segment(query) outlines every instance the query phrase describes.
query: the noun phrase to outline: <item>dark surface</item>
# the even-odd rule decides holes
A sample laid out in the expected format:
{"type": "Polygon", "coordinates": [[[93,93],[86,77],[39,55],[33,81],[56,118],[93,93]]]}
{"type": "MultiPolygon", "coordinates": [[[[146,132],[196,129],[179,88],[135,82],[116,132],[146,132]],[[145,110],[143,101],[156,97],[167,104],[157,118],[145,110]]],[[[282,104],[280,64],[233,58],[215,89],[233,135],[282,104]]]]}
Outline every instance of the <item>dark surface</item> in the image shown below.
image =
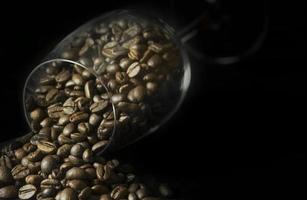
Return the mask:
{"type": "MultiPolygon", "coordinates": [[[[174,184],[177,188],[179,194],[187,199],[205,199],[199,197],[220,196],[240,196],[249,197],[264,191],[269,191],[273,194],[283,194],[289,192],[289,185],[297,187],[295,194],[303,189],[297,180],[306,178],[307,158],[305,137],[306,103],[306,71],[305,56],[307,48],[305,6],[286,2],[270,5],[268,13],[270,19],[267,37],[258,52],[237,63],[226,66],[207,64],[202,60],[197,60],[192,54],[192,83],[188,95],[181,108],[173,119],[156,133],[116,154],[134,165],[143,173],[152,174],[162,180],[174,184]]],[[[25,121],[22,108],[22,88],[28,73],[64,36],[88,20],[106,11],[127,6],[127,2],[120,3],[117,1],[99,6],[89,1],[93,5],[77,4],[72,8],[68,5],[59,5],[55,3],[49,6],[38,4],[34,7],[16,11],[14,4],[1,7],[10,12],[1,14],[2,23],[0,52],[1,64],[1,116],[1,142],[23,134],[29,130],[25,121]]],[[[224,37],[236,36],[233,52],[237,53],[247,43],[246,38],[256,33],[249,24],[253,23],[260,29],[257,19],[261,20],[262,14],[261,7],[237,3],[229,6],[237,11],[235,31],[224,37]]],[[[201,10],[199,3],[192,4],[167,2],[166,3],[146,4],[152,11],[156,7],[162,13],[172,14],[171,8],[175,8],[179,26],[190,20],[201,10]]],[[[206,34],[202,33],[198,43],[208,41],[206,34]]]]}

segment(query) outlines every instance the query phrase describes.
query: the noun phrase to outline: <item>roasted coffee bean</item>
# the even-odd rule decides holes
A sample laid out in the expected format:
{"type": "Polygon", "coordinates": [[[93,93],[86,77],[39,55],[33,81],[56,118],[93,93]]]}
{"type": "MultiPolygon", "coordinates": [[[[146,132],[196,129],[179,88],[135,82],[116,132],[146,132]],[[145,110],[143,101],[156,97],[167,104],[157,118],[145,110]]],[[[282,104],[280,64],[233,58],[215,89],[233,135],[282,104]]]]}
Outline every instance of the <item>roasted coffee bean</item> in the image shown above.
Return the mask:
{"type": "Polygon", "coordinates": [[[70,180],[67,182],[67,186],[73,189],[78,192],[82,191],[83,189],[87,187],[87,183],[85,181],[81,180],[74,179],[76,180],[70,180]]]}
{"type": "Polygon", "coordinates": [[[139,200],[139,199],[135,193],[129,193],[128,198],[128,200],[139,200]]]}
{"type": "Polygon", "coordinates": [[[80,111],[82,112],[77,112],[71,115],[70,117],[70,121],[74,123],[77,123],[88,119],[89,115],[90,114],[80,111]]]}
{"type": "Polygon", "coordinates": [[[57,148],[55,144],[51,142],[45,141],[38,141],[37,144],[38,149],[43,152],[48,154],[52,154],[56,152],[57,148]]]}
{"type": "Polygon", "coordinates": [[[44,157],[41,163],[41,168],[42,172],[47,174],[51,173],[52,170],[58,165],[58,161],[54,155],[48,155],[44,157]]]}
{"type": "Polygon", "coordinates": [[[30,170],[28,168],[19,164],[20,165],[16,165],[11,171],[11,173],[14,179],[16,180],[25,178],[28,174],[29,176],[30,170]]]}
{"type": "Polygon", "coordinates": [[[65,189],[61,191],[56,195],[55,200],[78,200],[78,198],[77,194],[73,189],[69,188],[65,188],[65,189]]]}
{"type": "Polygon", "coordinates": [[[82,190],[81,191],[78,196],[79,199],[81,200],[85,200],[89,198],[91,196],[92,192],[90,187],[86,187],[82,190]]]}
{"type": "Polygon", "coordinates": [[[127,71],[128,76],[131,78],[135,77],[140,73],[141,69],[140,64],[137,62],[132,63],[128,68],[127,71]]]}
{"type": "Polygon", "coordinates": [[[66,172],[66,179],[70,180],[75,179],[87,179],[87,175],[85,171],[84,170],[84,169],[76,167],[74,167],[70,169],[66,172]]]}
{"type": "Polygon", "coordinates": [[[149,195],[147,190],[145,188],[141,188],[139,189],[135,192],[136,194],[139,199],[143,199],[143,198],[148,196],[149,195]]]}
{"type": "Polygon", "coordinates": [[[108,194],[105,194],[101,195],[99,200],[112,200],[111,196],[108,194]]]}
{"type": "Polygon", "coordinates": [[[70,123],[66,125],[63,130],[63,134],[66,136],[69,136],[75,129],[75,124],[74,123],[70,123]]]}
{"type": "Polygon", "coordinates": [[[89,123],[85,122],[82,122],[78,124],[78,131],[82,134],[87,134],[91,131],[91,127],[89,123]]]}
{"type": "Polygon", "coordinates": [[[112,190],[112,191],[110,195],[111,195],[112,198],[116,200],[119,199],[123,199],[127,198],[127,197],[129,193],[128,189],[125,187],[120,185],[116,187],[112,190]]]}
{"type": "Polygon", "coordinates": [[[15,157],[19,160],[20,160],[24,157],[25,157],[27,153],[23,148],[18,148],[20,149],[16,149],[14,152],[15,157]]]}
{"type": "Polygon", "coordinates": [[[142,85],[138,85],[140,86],[137,86],[131,90],[130,91],[128,94],[127,98],[132,102],[139,102],[143,100],[145,96],[146,92],[146,90],[142,85]]]}
{"type": "Polygon", "coordinates": [[[109,141],[105,140],[101,140],[103,141],[100,141],[92,146],[92,150],[94,154],[95,152],[95,154],[101,152],[107,145],[109,141]]]}
{"type": "Polygon", "coordinates": [[[158,89],[158,85],[154,82],[147,82],[146,84],[147,94],[150,95],[154,94],[157,90],[158,89]]]}
{"type": "Polygon", "coordinates": [[[59,180],[51,178],[46,178],[48,179],[45,179],[41,182],[40,187],[41,188],[43,189],[48,188],[52,188],[57,189],[57,190],[61,188],[61,184],[59,180]]]}
{"type": "Polygon", "coordinates": [[[45,198],[49,197],[53,197],[56,193],[57,190],[55,188],[49,187],[50,188],[46,188],[42,190],[42,192],[41,196],[45,198]]]}
{"type": "Polygon", "coordinates": [[[71,147],[74,145],[70,144],[65,144],[61,146],[60,146],[57,151],[57,155],[63,158],[67,157],[70,153],[71,147]]]}
{"type": "Polygon", "coordinates": [[[91,189],[93,194],[95,194],[100,195],[105,194],[109,192],[109,190],[105,185],[101,184],[98,184],[91,187],[91,189]]]}
{"type": "Polygon", "coordinates": [[[138,111],[139,107],[138,105],[134,103],[120,102],[119,102],[117,106],[117,108],[121,111],[129,113],[136,112],[138,111]]]}
{"type": "Polygon", "coordinates": [[[105,109],[108,105],[108,101],[101,100],[101,101],[93,103],[90,107],[90,109],[92,113],[96,113],[101,111],[105,109]]]}
{"type": "Polygon", "coordinates": [[[43,118],[45,115],[44,111],[40,108],[36,108],[38,109],[33,110],[30,114],[31,119],[35,121],[39,121],[39,120],[43,119],[43,118]]]}
{"type": "Polygon", "coordinates": [[[91,150],[89,149],[85,149],[82,155],[82,159],[86,162],[90,162],[93,158],[93,154],[91,150]]]}
{"type": "Polygon", "coordinates": [[[0,188],[0,198],[3,199],[1,198],[5,199],[16,198],[17,196],[17,188],[16,190],[15,186],[11,185],[9,186],[7,186],[0,188]]]}
{"type": "Polygon", "coordinates": [[[63,107],[63,112],[68,115],[72,114],[77,111],[77,106],[75,102],[74,102],[72,97],[69,98],[64,102],[63,107]]]}
{"type": "Polygon", "coordinates": [[[75,142],[81,142],[85,140],[87,136],[85,135],[87,134],[77,132],[76,133],[72,133],[70,136],[74,143],[75,142]]]}
{"type": "Polygon", "coordinates": [[[60,117],[58,121],[58,125],[62,126],[68,124],[69,122],[69,116],[68,115],[64,115],[60,117]]]}
{"type": "Polygon", "coordinates": [[[102,164],[98,164],[98,166],[96,168],[96,175],[99,180],[103,181],[104,180],[103,176],[104,178],[104,172],[105,174],[104,167],[102,164]]]}
{"type": "Polygon", "coordinates": [[[94,81],[90,80],[91,81],[87,81],[84,87],[84,92],[86,97],[90,99],[93,98],[94,94],[94,81]]]}
{"type": "Polygon", "coordinates": [[[28,142],[29,143],[24,144],[22,148],[28,153],[33,151],[36,150],[36,146],[28,142]]]}
{"type": "Polygon", "coordinates": [[[36,186],[40,185],[40,183],[43,179],[44,178],[39,175],[28,175],[25,179],[25,181],[27,184],[31,184],[36,186]]]}
{"type": "Polygon", "coordinates": [[[115,64],[110,64],[106,67],[107,73],[114,74],[119,71],[120,68],[119,65],[114,63],[115,64]]]}
{"type": "Polygon", "coordinates": [[[100,122],[101,121],[101,117],[98,115],[94,113],[90,115],[89,120],[89,124],[91,124],[93,126],[97,126],[100,122]]]}
{"type": "Polygon", "coordinates": [[[117,104],[120,102],[124,101],[125,99],[125,95],[121,94],[114,94],[111,98],[111,102],[116,105],[117,104]]]}
{"type": "Polygon", "coordinates": [[[37,189],[34,185],[28,184],[23,186],[19,189],[18,193],[18,197],[23,200],[32,199],[30,198],[34,197],[35,193],[36,193],[37,189]]]}
{"type": "Polygon", "coordinates": [[[77,157],[82,157],[83,152],[84,150],[83,146],[79,144],[74,144],[76,145],[73,145],[70,151],[70,154],[77,157]]]}
{"type": "Polygon", "coordinates": [[[60,145],[67,144],[73,144],[74,142],[72,139],[62,134],[61,133],[58,137],[58,141],[60,145]]]}
{"type": "Polygon", "coordinates": [[[83,77],[79,74],[73,74],[72,76],[72,80],[75,84],[76,85],[80,85],[80,86],[84,85],[84,82],[83,77]]]}
{"type": "Polygon", "coordinates": [[[9,184],[13,182],[13,178],[11,172],[11,171],[8,167],[4,166],[1,165],[0,168],[0,185],[5,185],[9,184]]]}
{"type": "Polygon", "coordinates": [[[56,75],[55,80],[58,82],[64,82],[68,80],[71,76],[71,74],[67,69],[66,71],[65,69],[60,72],[60,73],[56,75]]]}

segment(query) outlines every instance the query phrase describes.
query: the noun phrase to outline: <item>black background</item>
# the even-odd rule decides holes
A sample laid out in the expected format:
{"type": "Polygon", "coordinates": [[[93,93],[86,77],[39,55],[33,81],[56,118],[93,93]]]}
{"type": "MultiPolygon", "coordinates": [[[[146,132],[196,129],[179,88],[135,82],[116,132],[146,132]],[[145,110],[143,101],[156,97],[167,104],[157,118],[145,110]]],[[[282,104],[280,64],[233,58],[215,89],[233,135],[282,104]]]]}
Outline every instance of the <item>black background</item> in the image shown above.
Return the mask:
{"type": "MultiPolygon", "coordinates": [[[[142,173],[152,174],[159,179],[174,185],[178,195],[188,199],[203,199],[208,196],[247,197],[268,191],[273,195],[286,193],[295,194],[303,190],[304,185],[299,184],[299,180],[305,180],[307,165],[305,137],[306,131],[306,66],[305,62],[307,49],[305,6],[286,1],[277,3],[270,1],[268,5],[269,24],[267,34],[262,46],[256,53],[237,63],[225,66],[208,63],[191,55],[192,65],[192,83],[186,99],[174,118],[156,133],[127,148],[115,155],[133,164],[142,173]],[[296,193],[289,192],[290,186],[295,186],[296,193]]],[[[0,43],[1,87],[1,142],[25,134],[28,130],[22,108],[22,90],[26,77],[31,70],[62,38],[83,23],[107,11],[119,8],[143,5],[143,9],[156,10],[180,27],[199,14],[204,5],[202,1],[177,2],[173,1],[156,2],[128,1],[106,1],[96,2],[87,1],[79,3],[43,2],[34,5],[6,4],[1,6],[1,39],[0,43]]],[[[228,7],[236,18],[235,29],[225,37],[233,38],[233,52],[237,51],[248,42],[249,36],[254,36],[264,15],[261,1],[250,1],[244,3],[239,1],[231,1],[228,7]]],[[[197,47],[202,49],[204,53],[210,54],[204,46],[213,36],[204,32],[198,38],[197,47]]],[[[219,50],[220,46],[211,52],[219,50]]]]}

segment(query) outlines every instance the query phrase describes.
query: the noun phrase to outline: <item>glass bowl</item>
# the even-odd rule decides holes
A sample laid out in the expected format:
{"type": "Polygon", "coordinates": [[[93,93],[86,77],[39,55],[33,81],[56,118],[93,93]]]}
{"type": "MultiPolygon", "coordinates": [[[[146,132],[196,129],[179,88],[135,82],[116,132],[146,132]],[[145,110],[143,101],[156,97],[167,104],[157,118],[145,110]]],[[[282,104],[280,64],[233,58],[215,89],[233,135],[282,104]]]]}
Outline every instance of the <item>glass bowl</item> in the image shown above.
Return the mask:
{"type": "Polygon", "coordinates": [[[133,10],[118,10],[98,17],[81,26],[63,39],[29,75],[25,84],[23,94],[24,109],[27,121],[36,135],[32,141],[39,139],[55,141],[59,146],[68,143],[87,143],[91,145],[93,151],[98,153],[115,151],[140,139],[154,132],[175,114],[179,108],[187,92],[191,77],[190,63],[187,54],[175,34],[175,30],[161,19],[154,16],[145,15],[133,10]]]}

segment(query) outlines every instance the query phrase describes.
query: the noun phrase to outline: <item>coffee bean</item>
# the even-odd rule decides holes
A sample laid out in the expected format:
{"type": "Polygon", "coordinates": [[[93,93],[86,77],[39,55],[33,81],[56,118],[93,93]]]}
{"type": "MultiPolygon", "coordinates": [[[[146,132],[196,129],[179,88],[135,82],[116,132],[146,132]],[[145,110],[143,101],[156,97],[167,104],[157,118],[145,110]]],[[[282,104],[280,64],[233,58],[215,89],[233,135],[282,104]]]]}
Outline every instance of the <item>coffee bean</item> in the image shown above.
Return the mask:
{"type": "Polygon", "coordinates": [[[87,175],[85,171],[84,170],[84,169],[76,167],[74,167],[70,169],[66,172],[66,179],[70,180],[75,179],[87,179],[87,175]]]}
{"type": "Polygon", "coordinates": [[[38,141],[37,144],[38,149],[43,152],[48,154],[52,154],[56,152],[57,148],[55,144],[51,142],[45,141],[41,140],[43,141],[38,141]]]}
{"type": "Polygon", "coordinates": [[[39,175],[29,175],[25,178],[25,182],[28,184],[31,184],[36,186],[40,185],[40,182],[44,179],[39,175]]]}
{"type": "Polygon", "coordinates": [[[78,192],[82,191],[83,189],[87,187],[87,183],[85,181],[81,180],[73,179],[75,180],[70,180],[67,182],[67,186],[73,189],[78,192]]]}
{"type": "Polygon", "coordinates": [[[54,158],[56,157],[52,155],[48,155],[44,157],[41,163],[41,168],[42,172],[47,174],[51,173],[52,170],[57,166],[58,162],[56,158],[54,158]]]}
{"type": "Polygon", "coordinates": [[[147,93],[150,95],[154,94],[157,90],[158,89],[158,85],[154,82],[147,82],[146,85],[147,93]]]}
{"type": "Polygon", "coordinates": [[[23,186],[19,189],[18,193],[18,197],[23,200],[32,199],[30,198],[34,197],[35,194],[37,190],[35,186],[30,184],[28,184],[23,186]]]}
{"type": "Polygon", "coordinates": [[[89,124],[92,124],[90,125],[95,126],[99,124],[101,120],[101,117],[98,115],[94,113],[90,115],[89,120],[89,124]]]}
{"type": "Polygon", "coordinates": [[[143,199],[143,198],[148,196],[149,195],[147,190],[145,188],[141,188],[139,189],[135,192],[136,194],[139,199],[143,199]]]}
{"type": "Polygon", "coordinates": [[[35,121],[39,121],[39,120],[43,119],[43,118],[45,115],[44,111],[42,109],[38,108],[34,110],[30,113],[30,115],[31,119],[35,121]]]}
{"type": "Polygon", "coordinates": [[[123,199],[127,198],[127,197],[129,193],[126,187],[120,185],[116,187],[112,190],[112,191],[110,195],[111,195],[112,198],[116,200],[119,199],[123,199]]]}
{"type": "Polygon", "coordinates": [[[132,63],[128,68],[127,71],[128,76],[131,78],[135,77],[140,73],[141,69],[140,64],[137,62],[132,63]]]}
{"type": "Polygon", "coordinates": [[[94,83],[91,79],[90,81],[87,81],[84,87],[84,92],[86,97],[91,99],[92,97],[93,99],[94,93],[94,83]]]}
{"type": "Polygon", "coordinates": [[[104,185],[102,184],[98,184],[91,187],[91,189],[93,194],[97,194],[100,195],[104,194],[109,193],[109,189],[104,185]]]}
{"type": "Polygon", "coordinates": [[[78,131],[82,134],[87,134],[91,131],[91,127],[89,123],[85,122],[82,122],[78,124],[78,131]]]}
{"type": "Polygon", "coordinates": [[[63,158],[67,157],[69,155],[71,147],[72,147],[72,144],[65,144],[61,146],[60,146],[57,151],[57,155],[63,158]]]}
{"type": "Polygon", "coordinates": [[[46,188],[42,190],[42,195],[41,196],[45,198],[49,197],[53,197],[56,193],[57,190],[54,188],[48,187],[50,188],[46,188]]]}
{"type": "Polygon", "coordinates": [[[83,146],[79,145],[81,144],[76,144],[74,145],[73,145],[70,151],[70,154],[77,157],[82,157],[83,152],[84,150],[83,146]]]}
{"type": "Polygon", "coordinates": [[[99,200],[112,200],[111,196],[108,194],[105,194],[101,195],[99,200]]]}
{"type": "Polygon", "coordinates": [[[119,67],[120,68],[118,64],[109,64],[106,68],[107,72],[111,74],[114,74],[119,71],[119,67]]]}
{"type": "Polygon", "coordinates": [[[41,182],[40,187],[41,188],[43,189],[48,188],[52,188],[57,189],[57,190],[61,188],[61,184],[59,180],[51,178],[46,178],[48,179],[45,179],[41,182]]]}
{"type": "Polygon", "coordinates": [[[72,97],[70,98],[69,98],[64,102],[63,107],[63,112],[68,115],[72,114],[77,111],[77,106],[75,102],[74,102],[72,97]]]}
{"type": "Polygon", "coordinates": [[[92,113],[96,113],[101,111],[105,109],[108,105],[108,101],[101,100],[101,101],[93,103],[90,107],[90,109],[92,113]]]}
{"type": "Polygon", "coordinates": [[[16,149],[14,152],[16,158],[20,160],[24,157],[25,157],[27,153],[23,148],[18,148],[20,149],[16,149]]]}
{"type": "Polygon", "coordinates": [[[68,80],[71,76],[71,73],[67,70],[63,70],[58,74],[56,75],[55,80],[58,82],[64,82],[68,80]]]}
{"type": "Polygon", "coordinates": [[[121,94],[114,94],[111,98],[111,102],[114,104],[118,104],[120,102],[125,100],[125,95],[121,94]]]}
{"type": "Polygon", "coordinates": [[[84,81],[81,75],[79,74],[73,74],[72,77],[72,81],[76,84],[74,85],[78,85],[82,86],[84,83],[84,81]]]}
{"type": "Polygon", "coordinates": [[[96,153],[94,154],[101,152],[107,145],[109,141],[105,140],[103,140],[93,145],[92,148],[93,153],[96,153]]]}
{"type": "Polygon", "coordinates": [[[86,162],[90,162],[93,158],[93,154],[91,150],[89,149],[85,149],[82,155],[82,159],[86,162]]]}
{"type": "Polygon", "coordinates": [[[2,166],[1,164],[0,169],[0,185],[5,185],[9,184],[13,182],[13,176],[12,178],[11,170],[5,166],[2,166]]]}
{"type": "Polygon", "coordinates": [[[69,136],[75,129],[75,124],[74,123],[70,123],[66,125],[63,130],[63,134],[66,136],[69,136]]]}
{"type": "Polygon", "coordinates": [[[28,174],[29,176],[30,170],[28,168],[19,164],[20,165],[16,165],[11,171],[11,173],[14,179],[16,180],[25,178],[28,174]]]}
{"type": "Polygon", "coordinates": [[[143,100],[145,96],[146,92],[145,88],[141,85],[140,85],[138,86],[137,86],[131,90],[130,91],[128,94],[127,98],[132,102],[139,102],[143,100]]]}
{"type": "Polygon", "coordinates": [[[128,198],[128,200],[139,200],[139,199],[135,193],[129,193],[128,198]]]}
{"type": "Polygon", "coordinates": [[[90,187],[86,187],[82,190],[81,191],[78,196],[79,199],[81,200],[85,200],[89,198],[91,196],[92,192],[90,187]]]}
{"type": "Polygon", "coordinates": [[[136,112],[139,108],[139,106],[137,104],[124,102],[119,102],[117,106],[117,108],[121,111],[129,113],[136,112]]]}
{"type": "Polygon", "coordinates": [[[70,121],[76,123],[83,121],[88,119],[89,115],[90,114],[81,111],[79,112],[77,112],[71,115],[70,117],[70,121]]]}
{"type": "Polygon", "coordinates": [[[69,188],[65,188],[65,189],[61,191],[56,195],[55,200],[78,200],[77,194],[76,193],[73,189],[69,188]]]}
{"type": "Polygon", "coordinates": [[[15,198],[17,197],[17,191],[15,187],[16,186],[11,185],[9,186],[7,186],[0,188],[0,198],[6,199],[15,198]]]}

